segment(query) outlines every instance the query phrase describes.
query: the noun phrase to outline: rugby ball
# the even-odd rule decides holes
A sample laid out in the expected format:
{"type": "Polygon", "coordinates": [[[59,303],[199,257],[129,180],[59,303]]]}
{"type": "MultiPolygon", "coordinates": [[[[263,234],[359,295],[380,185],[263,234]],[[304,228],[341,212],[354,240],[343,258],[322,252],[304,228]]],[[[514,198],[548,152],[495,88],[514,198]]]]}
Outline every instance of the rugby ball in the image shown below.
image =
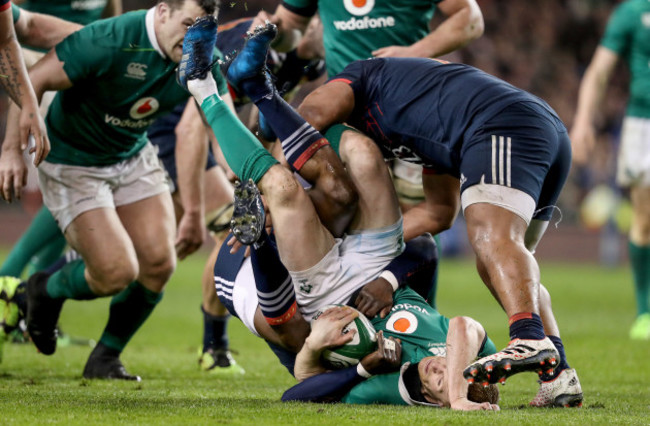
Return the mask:
{"type": "MultiPolygon", "coordinates": [[[[353,339],[349,342],[341,346],[324,350],[321,355],[321,359],[326,366],[333,369],[340,369],[352,366],[358,364],[363,357],[376,350],[377,344],[376,331],[369,319],[357,310],[359,316],[343,328],[342,333],[347,334],[352,330],[356,330],[353,339]]],[[[321,314],[331,308],[345,305],[328,305],[318,310],[314,316],[312,321],[317,319],[321,314]]]]}

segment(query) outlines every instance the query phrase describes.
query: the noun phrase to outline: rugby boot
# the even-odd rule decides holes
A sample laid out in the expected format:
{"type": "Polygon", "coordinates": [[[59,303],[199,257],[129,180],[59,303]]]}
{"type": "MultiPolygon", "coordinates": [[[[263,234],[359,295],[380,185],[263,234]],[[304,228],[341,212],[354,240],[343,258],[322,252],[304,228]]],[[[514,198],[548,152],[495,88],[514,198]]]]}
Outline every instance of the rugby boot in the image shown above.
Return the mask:
{"type": "Polygon", "coordinates": [[[27,313],[26,318],[27,330],[33,342],[39,351],[46,355],[50,355],[55,352],[57,343],[57,322],[65,299],[55,299],[49,296],[46,289],[49,274],[42,272],[37,272],[28,279],[26,288],[27,298],[27,313]]]}
{"type": "Polygon", "coordinates": [[[237,90],[242,91],[254,102],[264,97],[272,96],[275,90],[275,86],[271,80],[267,67],[267,56],[270,44],[277,34],[277,26],[267,21],[264,25],[257,26],[253,32],[247,35],[247,39],[242,49],[232,61],[227,71],[227,79],[237,90]]]}
{"type": "Polygon", "coordinates": [[[559,358],[559,353],[550,339],[547,337],[541,340],[521,339],[513,339],[506,348],[499,352],[479,359],[466,368],[463,373],[464,378],[470,383],[478,383],[485,386],[496,383],[504,383],[507,378],[518,373],[532,371],[540,373],[545,372],[551,376],[559,358]]]}
{"type": "Polygon", "coordinates": [[[650,313],[646,313],[638,316],[630,330],[629,335],[630,339],[635,340],[650,340],[650,313]]]}
{"type": "Polygon", "coordinates": [[[98,343],[91,353],[84,368],[83,377],[87,379],[111,379],[141,382],[140,376],[132,375],[128,373],[120,360],[118,355],[115,355],[116,351],[109,349],[101,343],[98,343]]]}
{"type": "Polygon", "coordinates": [[[232,232],[238,241],[245,245],[250,245],[255,243],[260,238],[265,225],[265,212],[260,193],[254,182],[250,179],[246,182],[236,181],[234,191],[234,209],[230,224],[232,232]]]}
{"type": "Polygon", "coordinates": [[[209,15],[203,17],[197,18],[194,24],[189,27],[183,41],[183,51],[180,63],[177,69],[177,80],[180,85],[187,90],[187,80],[204,79],[218,60],[213,59],[213,53],[217,38],[217,30],[218,26],[216,17],[209,15]]]}
{"type": "Polygon", "coordinates": [[[2,362],[4,345],[5,341],[8,340],[8,336],[16,329],[17,329],[20,318],[20,310],[13,300],[16,289],[21,285],[21,280],[10,276],[2,276],[0,279],[0,363],[2,362]]]}
{"type": "Polygon", "coordinates": [[[229,375],[236,376],[245,374],[245,371],[234,359],[229,349],[215,349],[211,348],[201,354],[198,362],[200,369],[214,375],[229,375]]]}
{"type": "Polygon", "coordinates": [[[565,369],[557,373],[555,378],[549,381],[540,381],[540,387],[536,396],[528,405],[538,407],[582,407],[583,395],[580,383],[575,369],[565,369]]]}

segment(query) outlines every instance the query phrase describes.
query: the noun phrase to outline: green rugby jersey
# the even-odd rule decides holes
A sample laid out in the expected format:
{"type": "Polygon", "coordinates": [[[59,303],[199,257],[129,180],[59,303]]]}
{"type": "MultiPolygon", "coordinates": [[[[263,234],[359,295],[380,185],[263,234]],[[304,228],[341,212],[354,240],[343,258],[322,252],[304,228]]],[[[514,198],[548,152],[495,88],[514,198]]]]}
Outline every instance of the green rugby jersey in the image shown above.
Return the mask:
{"type": "Polygon", "coordinates": [[[107,0],[27,0],[21,6],[27,10],[52,15],[70,21],[85,25],[100,19],[103,11],[107,5],[107,0]]]}
{"type": "MultiPolygon", "coordinates": [[[[395,337],[400,339],[402,343],[402,363],[409,362],[415,363],[428,356],[446,356],[446,339],[449,326],[449,319],[443,316],[434,309],[420,296],[409,288],[401,288],[394,293],[394,304],[389,315],[383,319],[377,316],[371,320],[377,331],[383,330],[386,337],[395,337]]],[[[342,398],[342,402],[354,404],[372,404],[376,403],[385,404],[408,405],[401,397],[398,388],[399,372],[375,376],[357,385],[342,398]]],[[[488,339],[479,355],[481,357],[497,352],[492,340],[488,339]]]]}
{"type": "Polygon", "coordinates": [[[344,67],[353,61],[372,57],[372,52],[379,48],[393,45],[406,46],[413,44],[429,34],[429,23],[440,0],[284,0],[283,4],[288,10],[303,16],[312,16],[318,8],[323,25],[323,40],[325,49],[327,72],[330,77],[342,71],[344,67]]]}
{"type": "MultiPolygon", "coordinates": [[[[148,11],[137,11],[93,23],[68,37],[56,46],[56,54],[64,64],[63,69],[73,84],[71,88],[57,93],[46,117],[46,123],[52,147],[51,151],[47,158],[47,162],[84,166],[102,166],[116,163],[134,155],[147,143],[146,131],[156,118],[169,112],[178,104],[187,100],[191,96],[176,81],[175,71],[177,64],[164,56],[157,43],[153,28],[153,8],[148,11]]],[[[217,66],[212,70],[221,94],[227,93],[227,85],[217,66]]]]}
{"type": "Polygon", "coordinates": [[[610,18],[604,35],[601,41],[602,46],[615,52],[627,62],[631,73],[630,92],[626,115],[645,118],[650,118],[650,2],[646,0],[627,0],[617,7],[610,18]]]}

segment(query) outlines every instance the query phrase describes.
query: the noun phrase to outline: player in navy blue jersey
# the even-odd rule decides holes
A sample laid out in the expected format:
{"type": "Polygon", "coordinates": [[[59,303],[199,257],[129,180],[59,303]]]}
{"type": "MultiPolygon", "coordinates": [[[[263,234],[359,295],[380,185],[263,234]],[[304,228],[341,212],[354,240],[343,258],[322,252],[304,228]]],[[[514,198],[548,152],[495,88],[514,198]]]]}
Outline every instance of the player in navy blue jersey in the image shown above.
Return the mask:
{"type": "MultiPolygon", "coordinates": [[[[391,58],[355,62],[305,99],[298,111],[317,129],[335,131],[335,124],[346,122],[372,137],[388,158],[396,157],[425,166],[423,175],[426,203],[404,214],[404,238],[427,231],[435,234],[451,226],[461,204],[466,219],[469,239],[476,254],[478,273],[509,316],[511,342],[505,350],[469,365],[464,374],[471,381],[494,383],[522,371],[540,371],[543,384],[533,405],[552,405],[555,397],[542,401],[539,394],[550,394],[547,388],[566,387],[576,373],[568,367],[558,328],[550,325],[554,323],[549,294],[540,283],[539,269],[533,253],[547,226],[570,167],[571,157],[570,141],[565,127],[556,114],[543,100],[470,66],[429,59],[391,58]]],[[[581,393],[572,403],[577,406],[582,400],[581,393]]]]}

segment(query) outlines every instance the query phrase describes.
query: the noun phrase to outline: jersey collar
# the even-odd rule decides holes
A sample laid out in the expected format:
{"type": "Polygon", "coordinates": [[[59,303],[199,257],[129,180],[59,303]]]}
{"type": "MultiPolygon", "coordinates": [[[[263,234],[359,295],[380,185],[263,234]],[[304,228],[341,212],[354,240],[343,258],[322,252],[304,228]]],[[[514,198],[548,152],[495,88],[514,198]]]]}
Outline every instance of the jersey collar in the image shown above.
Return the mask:
{"type": "Polygon", "coordinates": [[[154,21],[155,7],[152,7],[147,11],[145,19],[145,24],[148,38],[152,46],[159,54],[163,59],[166,59],[166,56],[158,44],[155,32],[154,25],[154,21]]]}

